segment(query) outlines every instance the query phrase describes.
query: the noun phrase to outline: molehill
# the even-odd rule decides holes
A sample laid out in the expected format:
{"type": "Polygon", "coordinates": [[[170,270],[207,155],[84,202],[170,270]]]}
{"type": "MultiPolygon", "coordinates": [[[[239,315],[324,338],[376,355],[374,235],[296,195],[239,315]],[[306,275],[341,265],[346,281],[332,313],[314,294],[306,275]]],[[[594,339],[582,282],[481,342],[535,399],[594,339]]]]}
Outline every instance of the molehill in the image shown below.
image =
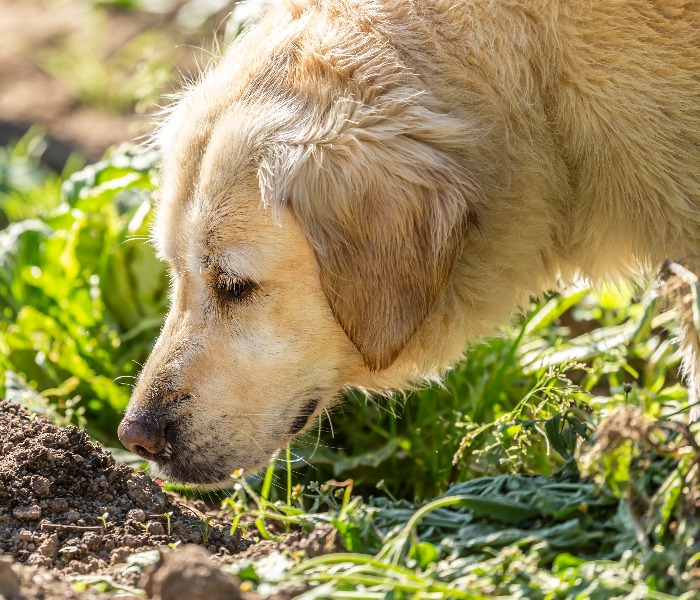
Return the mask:
{"type": "Polygon", "coordinates": [[[169,544],[204,544],[210,552],[221,555],[233,554],[244,550],[249,543],[236,534],[230,536],[228,524],[203,520],[202,515],[180,503],[144,473],[136,473],[126,466],[116,464],[111,455],[89,440],[85,433],[75,428],[60,428],[42,416],[31,415],[16,403],[0,400],[0,554],[9,555],[19,562],[40,567],[59,568],[66,573],[85,574],[97,572],[124,561],[135,552],[169,544]]]}

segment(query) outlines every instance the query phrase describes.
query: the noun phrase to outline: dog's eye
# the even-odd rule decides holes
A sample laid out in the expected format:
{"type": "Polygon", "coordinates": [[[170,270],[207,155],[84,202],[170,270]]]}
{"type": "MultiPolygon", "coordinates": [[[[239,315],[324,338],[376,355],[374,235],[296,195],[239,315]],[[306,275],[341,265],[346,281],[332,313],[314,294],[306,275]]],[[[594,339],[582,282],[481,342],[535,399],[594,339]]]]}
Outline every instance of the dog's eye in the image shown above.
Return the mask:
{"type": "Polygon", "coordinates": [[[254,282],[246,279],[242,279],[234,278],[223,274],[218,277],[215,285],[215,289],[217,296],[222,302],[229,303],[235,303],[240,302],[249,296],[256,286],[254,282]]]}

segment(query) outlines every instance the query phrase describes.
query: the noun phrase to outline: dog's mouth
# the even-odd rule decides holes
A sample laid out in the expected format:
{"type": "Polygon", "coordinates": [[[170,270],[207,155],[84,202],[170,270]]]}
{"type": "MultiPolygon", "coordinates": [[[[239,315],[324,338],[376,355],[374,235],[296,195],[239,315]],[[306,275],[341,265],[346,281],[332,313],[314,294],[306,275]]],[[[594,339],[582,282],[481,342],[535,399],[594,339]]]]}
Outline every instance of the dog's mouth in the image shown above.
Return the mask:
{"type": "Polygon", "coordinates": [[[142,452],[142,456],[151,462],[155,474],[166,480],[200,486],[229,484],[232,472],[236,469],[242,469],[248,472],[263,466],[276,449],[281,438],[293,436],[302,431],[316,412],[321,402],[321,397],[315,395],[312,399],[307,400],[291,422],[274,440],[259,440],[255,442],[261,452],[254,457],[247,454],[243,457],[237,456],[236,448],[231,446],[231,439],[210,429],[204,437],[199,435],[193,430],[192,414],[189,413],[168,424],[165,430],[165,448],[157,454],[142,452]]]}
{"type": "Polygon", "coordinates": [[[231,456],[226,447],[217,436],[203,443],[199,442],[189,443],[182,441],[192,439],[192,415],[188,415],[168,424],[165,430],[166,443],[163,452],[144,457],[149,460],[158,476],[170,481],[195,485],[216,484],[222,484],[228,481],[233,470],[230,466],[231,456]]]}
{"type": "Polygon", "coordinates": [[[223,485],[230,482],[231,470],[225,467],[227,466],[208,461],[192,460],[191,455],[186,458],[177,458],[166,460],[160,459],[154,460],[156,473],[162,478],[173,482],[198,486],[211,485],[223,485]]]}
{"type": "Polygon", "coordinates": [[[317,407],[321,400],[318,397],[307,402],[292,423],[289,432],[290,435],[295,435],[304,428],[316,410],[317,407]]]}

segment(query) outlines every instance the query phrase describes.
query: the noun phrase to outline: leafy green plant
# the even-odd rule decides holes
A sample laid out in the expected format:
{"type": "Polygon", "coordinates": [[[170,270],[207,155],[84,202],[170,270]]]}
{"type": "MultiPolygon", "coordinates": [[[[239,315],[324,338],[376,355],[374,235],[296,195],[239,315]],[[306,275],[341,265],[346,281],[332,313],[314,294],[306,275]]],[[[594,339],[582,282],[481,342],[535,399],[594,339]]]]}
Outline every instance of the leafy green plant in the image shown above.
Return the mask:
{"type": "Polygon", "coordinates": [[[349,403],[336,409],[324,431],[310,433],[292,448],[298,460],[294,468],[301,480],[354,477],[357,490],[371,494],[379,481],[397,497],[430,498],[445,491],[451,483],[492,473],[552,473],[569,461],[575,446],[590,435],[592,412],[610,410],[621,402],[641,403],[656,411],[661,406],[681,406],[688,400],[685,388],[678,385],[679,352],[673,341],[674,325],[670,313],[664,312],[653,294],[635,302],[633,289],[576,288],[534,304],[528,316],[499,336],[472,347],[464,360],[448,373],[444,383],[388,402],[351,394],[349,403]]]}
{"type": "Polygon", "coordinates": [[[61,203],[60,192],[62,181],[83,166],[82,159],[75,155],[70,157],[62,174],[55,174],[42,164],[40,159],[46,148],[41,129],[31,128],[20,140],[8,146],[0,146],[0,229],[4,229],[11,222],[33,217],[39,217],[56,208],[61,203]]]}
{"type": "Polygon", "coordinates": [[[2,393],[19,400],[32,400],[32,409],[39,413],[42,402],[79,423],[82,416],[88,417],[90,433],[105,441],[114,441],[119,415],[128,401],[130,387],[119,384],[119,378],[133,376],[139,364],[143,362],[159,329],[167,304],[167,281],[165,273],[144,241],[148,234],[151,190],[153,186],[152,158],[127,150],[113,153],[107,160],[85,168],[65,181],[60,203],[40,217],[12,222],[0,235],[0,372],[2,393]]]}
{"type": "MultiPolygon", "coordinates": [[[[598,425],[594,436],[598,441],[577,458],[594,479],[583,479],[576,468],[561,470],[551,476],[503,475],[479,478],[452,485],[443,496],[420,504],[380,497],[364,501],[351,495],[351,485],[345,484],[339,502],[332,485],[309,484],[306,494],[307,510],[277,502],[264,510],[265,519],[282,519],[308,531],[313,525],[332,525],[348,552],[314,557],[275,555],[259,561],[242,561],[227,569],[269,594],[290,585],[311,584],[311,590],[300,598],[337,598],[341,597],[392,598],[482,598],[496,596],[539,598],[606,598],[639,597],[662,600],[694,598],[700,587],[697,568],[700,562],[700,535],[695,514],[698,508],[698,463],[700,448],[686,425],[675,421],[650,421],[637,408],[598,425]],[[621,477],[627,487],[634,480],[635,495],[606,485],[610,477],[621,477]],[[638,459],[619,459],[619,451],[638,459]]],[[[258,518],[264,513],[258,509],[252,515],[258,518]]]]}

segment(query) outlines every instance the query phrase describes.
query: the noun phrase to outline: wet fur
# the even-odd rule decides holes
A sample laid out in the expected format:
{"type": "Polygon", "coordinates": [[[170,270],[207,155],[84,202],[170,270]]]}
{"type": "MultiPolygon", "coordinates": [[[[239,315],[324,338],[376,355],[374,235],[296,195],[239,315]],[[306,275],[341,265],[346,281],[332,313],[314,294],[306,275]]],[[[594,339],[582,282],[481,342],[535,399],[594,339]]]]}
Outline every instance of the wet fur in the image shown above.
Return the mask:
{"type": "Polygon", "coordinates": [[[466,342],[491,331],[531,297],[579,275],[595,281],[622,276],[639,277],[656,270],[665,258],[698,253],[700,243],[700,4],[686,0],[464,0],[330,0],[273,3],[258,26],[235,43],[174,107],[156,137],[163,156],[163,182],[153,239],[173,272],[172,311],[127,409],[129,416],[156,413],[180,423],[172,455],[178,466],[160,465],[168,476],[205,481],[221,480],[236,467],[255,468],[292,436],[312,405],[317,416],[348,386],[377,391],[404,389],[425,378],[436,377],[462,356],[466,342]],[[222,305],[213,291],[222,276],[255,282],[256,288],[245,302],[222,305]],[[195,455],[197,466],[183,466],[195,455]]]}

